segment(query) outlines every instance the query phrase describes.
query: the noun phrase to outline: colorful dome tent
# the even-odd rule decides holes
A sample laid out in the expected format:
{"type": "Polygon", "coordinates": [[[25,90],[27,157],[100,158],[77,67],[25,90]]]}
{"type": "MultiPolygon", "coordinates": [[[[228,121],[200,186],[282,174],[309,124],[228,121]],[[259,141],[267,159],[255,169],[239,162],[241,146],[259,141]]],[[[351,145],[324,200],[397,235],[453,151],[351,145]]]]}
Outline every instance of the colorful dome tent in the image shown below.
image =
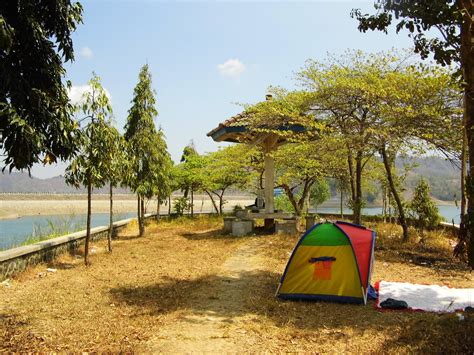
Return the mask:
{"type": "Polygon", "coordinates": [[[370,278],[374,254],[375,232],[362,226],[339,221],[334,223],[328,222],[315,225],[303,235],[293,250],[280,282],[277,292],[277,296],[283,299],[318,300],[366,304],[368,291],[370,286],[370,278]]]}

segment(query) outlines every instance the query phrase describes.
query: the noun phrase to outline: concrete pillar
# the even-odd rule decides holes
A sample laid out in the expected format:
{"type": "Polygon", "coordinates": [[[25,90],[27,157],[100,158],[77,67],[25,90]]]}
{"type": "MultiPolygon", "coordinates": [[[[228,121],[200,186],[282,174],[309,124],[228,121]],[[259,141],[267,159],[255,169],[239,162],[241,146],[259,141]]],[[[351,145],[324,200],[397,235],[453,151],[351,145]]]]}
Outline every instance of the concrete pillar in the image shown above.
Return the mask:
{"type": "Polygon", "coordinates": [[[265,196],[265,212],[270,213],[274,213],[274,187],[275,173],[274,160],[272,156],[267,152],[264,159],[265,167],[265,178],[264,182],[265,196]]]}

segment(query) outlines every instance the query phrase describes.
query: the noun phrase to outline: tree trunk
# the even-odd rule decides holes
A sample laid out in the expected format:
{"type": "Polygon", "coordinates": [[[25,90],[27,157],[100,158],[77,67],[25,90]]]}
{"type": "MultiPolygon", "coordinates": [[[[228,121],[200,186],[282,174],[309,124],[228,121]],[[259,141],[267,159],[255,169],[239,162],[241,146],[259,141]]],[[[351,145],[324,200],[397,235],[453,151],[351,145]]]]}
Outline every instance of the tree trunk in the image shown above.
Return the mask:
{"type": "Polygon", "coordinates": [[[113,188],[112,183],[110,183],[109,188],[109,199],[110,203],[109,210],[109,222],[108,241],[108,251],[112,253],[112,244],[113,224],[113,188]]]}
{"type": "Polygon", "coordinates": [[[169,195],[168,198],[168,217],[172,216],[171,215],[171,195],[169,195]]]}
{"type": "Polygon", "coordinates": [[[309,210],[309,204],[310,190],[313,184],[314,183],[310,181],[312,180],[305,180],[304,185],[301,197],[299,201],[298,200],[298,205],[301,215],[305,213],[309,210]]]}
{"type": "Polygon", "coordinates": [[[159,221],[160,219],[160,195],[157,195],[157,209],[156,220],[159,221]]]}
{"type": "Polygon", "coordinates": [[[352,154],[350,149],[348,148],[349,149],[348,158],[349,179],[351,192],[351,196],[352,202],[354,202],[356,198],[356,192],[354,178],[354,174],[353,159],[352,154]]]}
{"type": "Polygon", "coordinates": [[[389,223],[392,223],[392,197],[390,193],[388,193],[387,196],[388,220],[389,223]]]}
{"type": "Polygon", "coordinates": [[[141,204],[140,206],[141,199],[139,195],[137,193],[137,221],[139,229],[139,235],[140,233],[140,228],[141,212],[141,204]]]}
{"type": "MultiPolygon", "coordinates": [[[[466,179],[467,157],[468,152],[467,147],[467,134],[466,130],[467,118],[464,111],[463,118],[463,136],[461,156],[461,191],[460,222],[458,234],[458,242],[454,249],[454,256],[460,257],[465,253],[466,249],[466,207],[467,203],[466,196],[466,185],[465,187],[466,179]]],[[[466,106],[466,98],[464,95],[463,105],[465,110],[466,106]]]]}
{"type": "Polygon", "coordinates": [[[140,212],[139,231],[139,236],[142,237],[143,237],[145,228],[144,223],[145,208],[144,205],[144,198],[141,198],[140,203],[140,212]]]}
{"type": "Polygon", "coordinates": [[[224,192],[222,192],[219,196],[219,214],[222,215],[223,215],[223,198],[224,192]]]}
{"type": "Polygon", "coordinates": [[[293,207],[296,215],[299,216],[301,216],[301,210],[294,196],[292,191],[288,185],[284,184],[280,185],[283,189],[293,207]]]}
{"type": "Polygon", "coordinates": [[[386,149],[384,144],[381,149],[381,153],[388,180],[391,193],[394,198],[396,202],[399,214],[399,221],[402,227],[403,231],[403,236],[402,240],[407,243],[408,239],[408,227],[402,202],[395,185],[393,178],[389,160],[387,154],[386,149]]]}
{"type": "Polygon", "coordinates": [[[90,238],[91,222],[91,203],[92,185],[90,180],[89,178],[87,185],[87,212],[86,237],[85,242],[84,259],[85,265],[89,265],[89,261],[88,257],[89,251],[90,238]]]}
{"type": "Polygon", "coordinates": [[[466,180],[467,216],[466,223],[466,246],[469,266],[474,269],[474,48],[473,44],[474,32],[474,27],[472,17],[474,9],[474,4],[472,0],[458,0],[458,5],[461,10],[468,10],[463,12],[463,21],[461,27],[461,66],[463,71],[465,103],[464,108],[464,113],[466,122],[467,136],[469,155],[469,168],[466,180]]]}
{"type": "Polygon", "coordinates": [[[353,222],[356,224],[361,224],[361,219],[362,197],[362,152],[357,152],[356,160],[355,183],[355,198],[352,203],[353,211],[353,222]]]}
{"type": "Polygon", "coordinates": [[[211,201],[216,212],[217,213],[219,213],[219,209],[216,202],[215,201],[211,193],[207,190],[205,190],[206,193],[209,197],[211,201]]]}
{"type": "Polygon", "coordinates": [[[341,187],[340,196],[340,211],[341,219],[345,218],[344,217],[343,208],[343,190],[341,187]]]}
{"type": "Polygon", "coordinates": [[[194,215],[194,190],[192,186],[191,188],[191,201],[190,206],[191,216],[193,219],[194,215]]]}

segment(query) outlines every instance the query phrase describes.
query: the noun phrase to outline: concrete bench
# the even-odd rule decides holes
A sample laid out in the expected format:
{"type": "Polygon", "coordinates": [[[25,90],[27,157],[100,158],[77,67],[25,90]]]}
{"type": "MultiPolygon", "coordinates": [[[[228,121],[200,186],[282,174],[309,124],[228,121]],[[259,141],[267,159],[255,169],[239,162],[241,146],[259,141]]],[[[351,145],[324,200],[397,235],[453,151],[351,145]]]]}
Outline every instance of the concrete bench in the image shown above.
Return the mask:
{"type": "Polygon", "coordinates": [[[297,220],[295,219],[289,219],[287,220],[282,220],[284,221],[277,220],[275,224],[275,230],[276,234],[287,234],[294,235],[298,233],[297,226],[297,220]]]}
{"type": "Polygon", "coordinates": [[[232,236],[243,236],[252,233],[254,228],[254,222],[251,220],[240,220],[236,219],[231,222],[232,228],[231,232],[232,236]]]}
{"type": "Polygon", "coordinates": [[[236,219],[236,217],[224,217],[224,232],[227,233],[231,233],[232,231],[232,227],[233,221],[237,220],[236,219]]]}

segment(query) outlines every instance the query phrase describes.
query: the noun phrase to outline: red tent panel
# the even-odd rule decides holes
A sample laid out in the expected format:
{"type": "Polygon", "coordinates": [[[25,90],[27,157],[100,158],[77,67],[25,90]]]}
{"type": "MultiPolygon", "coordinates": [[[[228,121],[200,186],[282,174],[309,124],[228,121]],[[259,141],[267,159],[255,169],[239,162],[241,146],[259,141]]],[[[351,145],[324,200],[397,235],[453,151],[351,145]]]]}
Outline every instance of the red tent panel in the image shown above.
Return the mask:
{"type": "Polygon", "coordinates": [[[337,226],[343,230],[347,235],[351,241],[354,251],[359,268],[362,284],[366,290],[368,286],[368,278],[370,270],[371,256],[372,252],[373,232],[372,230],[367,229],[359,227],[344,223],[336,222],[337,226]]]}

